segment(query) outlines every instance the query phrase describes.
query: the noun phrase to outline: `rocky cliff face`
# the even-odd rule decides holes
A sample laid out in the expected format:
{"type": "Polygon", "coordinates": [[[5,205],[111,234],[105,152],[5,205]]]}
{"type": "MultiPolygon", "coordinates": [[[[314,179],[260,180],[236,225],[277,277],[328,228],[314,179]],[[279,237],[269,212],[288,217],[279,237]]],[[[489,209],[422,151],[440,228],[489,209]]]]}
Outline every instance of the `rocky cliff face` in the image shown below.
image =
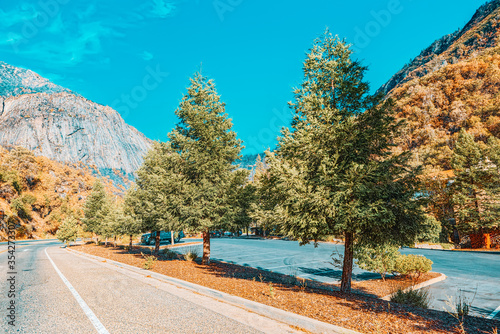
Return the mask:
{"type": "Polygon", "coordinates": [[[497,45],[498,31],[500,24],[500,15],[498,12],[500,5],[500,0],[494,0],[485,4],[479,8],[469,22],[461,29],[451,34],[444,36],[433,43],[399,71],[385,84],[379,90],[379,92],[388,93],[407,82],[437,71],[450,64],[455,64],[467,58],[481,54],[486,50],[497,45]]]}
{"type": "Polygon", "coordinates": [[[130,174],[136,171],[142,162],[143,157],[150,146],[150,140],[134,128],[126,124],[119,114],[111,108],[97,104],[73,93],[69,90],[54,84],[31,71],[18,68],[0,62],[0,146],[21,146],[33,151],[37,155],[42,155],[57,161],[73,163],[82,162],[90,166],[94,165],[100,169],[118,169],[130,174]]]}
{"type": "Polygon", "coordinates": [[[5,97],[21,95],[21,94],[40,93],[44,92],[47,93],[51,93],[66,92],[71,93],[71,91],[60,86],[54,84],[47,79],[40,76],[33,71],[15,67],[0,61],[0,95],[5,97]]]}

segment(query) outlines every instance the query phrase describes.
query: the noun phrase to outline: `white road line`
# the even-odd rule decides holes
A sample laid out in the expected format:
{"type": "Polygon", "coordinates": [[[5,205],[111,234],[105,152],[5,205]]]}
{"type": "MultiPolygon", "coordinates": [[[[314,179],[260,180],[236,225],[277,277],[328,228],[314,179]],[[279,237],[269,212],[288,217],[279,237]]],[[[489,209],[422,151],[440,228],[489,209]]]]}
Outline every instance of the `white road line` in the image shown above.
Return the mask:
{"type": "Polygon", "coordinates": [[[268,270],[272,270],[274,269],[286,267],[297,266],[308,264],[317,263],[330,263],[327,261],[312,261],[314,262],[309,261],[309,262],[298,263],[294,263],[287,265],[278,266],[269,268],[264,268],[268,270]]]}
{"type": "MultiPolygon", "coordinates": [[[[243,258],[250,257],[256,257],[254,258],[264,255],[270,254],[274,254],[277,252],[271,252],[267,253],[261,253],[253,254],[242,256],[238,256],[236,259],[236,261],[238,261],[243,258]]],[[[225,254],[227,253],[221,252],[223,253],[223,257],[227,257],[231,255],[225,254]]],[[[279,258],[283,258],[283,256],[279,256],[281,257],[277,257],[277,259],[279,258]]],[[[268,260],[264,260],[262,261],[266,261],[268,260]]],[[[235,254],[234,252],[233,255],[235,254]]]]}
{"type": "Polygon", "coordinates": [[[253,251],[252,249],[242,250],[231,251],[229,252],[225,251],[225,248],[218,248],[220,247],[211,249],[211,253],[223,252],[224,256],[232,256],[236,254],[243,254],[241,253],[250,254],[263,254],[258,251],[259,250],[253,251]]]}
{"type": "Polygon", "coordinates": [[[45,252],[47,256],[57,273],[73,295],[83,310],[86,315],[92,323],[96,329],[99,334],[109,334],[109,333],[96,316],[81,297],[71,284],[65,277],[57,267],[53,261],[48,254],[46,247],[45,252]]]}
{"type": "Polygon", "coordinates": [[[487,318],[487,319],[491,319],[495,318],[495,317],[500,311],[500,306],[496,308],[487,318]]]}

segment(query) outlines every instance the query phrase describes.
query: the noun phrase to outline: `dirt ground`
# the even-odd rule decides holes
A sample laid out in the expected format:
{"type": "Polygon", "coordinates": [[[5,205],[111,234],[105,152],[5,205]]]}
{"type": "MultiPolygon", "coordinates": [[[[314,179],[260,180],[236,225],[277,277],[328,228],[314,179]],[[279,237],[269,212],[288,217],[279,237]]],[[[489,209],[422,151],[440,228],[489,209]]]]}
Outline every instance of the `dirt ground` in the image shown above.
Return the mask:
{"type": "MultiPolygon", "coordinates": [[[[298,280],[289,276],[226,263],[214,262],[209,265],[202,265],[198,262],[185,261],[181,255],[174,259],[168,260],[162,254],[155,263],[152,271],[221,291],[325,322],[366,333],[464,333],[459,330],[459,321],[446,312],[420,309],[384,301],[379,298],[394,292],[397,287],[406,287],[439,276],[439,273],[431,273],[421,276],[416,282],[409,279],[397,278],[383,280],[375,280],[353,283],[353,293],[347,294],[339,293],[338,286],[307,280],[298,280]]],[[[142,268],[145,262],[140,249],[134,249],[131,253],[124,249],[89,244],[72,247],[73,249],[142,268]]],[[[465,333],[496,333],[495,328],[500,327],[500,322],[474,317],[465,317],[464,322],[465,333]]]]}

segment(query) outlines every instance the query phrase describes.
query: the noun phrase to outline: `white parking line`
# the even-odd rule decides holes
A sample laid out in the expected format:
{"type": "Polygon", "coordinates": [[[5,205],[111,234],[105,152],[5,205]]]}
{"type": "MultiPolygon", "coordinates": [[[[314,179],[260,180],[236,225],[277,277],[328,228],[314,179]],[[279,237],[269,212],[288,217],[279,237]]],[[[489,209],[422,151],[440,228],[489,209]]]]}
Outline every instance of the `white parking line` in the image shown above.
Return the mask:
{"type": "MultiPolygon", "coordinates": [[[[236,254],[240,254],[244,252],[246,254],[255,254],[254,256],[262,254],[265,254],[263,253],[259,253],[259,251],[258,250],[254,251],[251,250],[253,249],[249,249],[243,250],[245,251],[239,250],[230,252],[226,252],[225,253],[224,248],[212,248],[211,251],[213,253],[221,252],[225,255],[223,256],[231,256],[236,254]]],[[[272,253],[276,253],[274,252],[269,252],[272,253]]]]}
{"type": "MultiPolygon", "coordinates": [[[[243,258],[250,257],[254,257],[256,258],[263,255],[271,254],[275,254],[277,252],[270,252],[266,253],[259,253],[242,256],[238,256],[240,257],[236,258],[236,261],[238,261],[243,258]]],[[[229,256],[225,253],[223,253],[224,258],[229,256]]],[[[263,261],[267,261],[267,259],[265,260],[259,260],[259,262],[263,261]]],[[[276,258],[283,258],[283,256],[279,257],[276,258]]],[[[234,260],[232,259],[227,259],[230,260],[234,260]]]]}
{"type": "Polygon", "coordinates": [[[487,318],[488,319],[492,319],[496,317],[496,316],[500,311],[500,306],[496,308],[487,318]]]}
{"type": "Polygon", "coordinates": [[[318,269],[314,274],[307,274],[305,275],[321,276],[317,274],[323,274],[331,272],[336,272],[336,270],[334,269],[326,269],[322,270],[318,269]]]}
{"type": "Polygon", "coordinates": [[[109,333],[85,302],[71,284],[60,271],[55,264],[48,254],[46,247],[45,252],[47,256],[57,273],[73,295],[86,315],[92,323],[96,329],[99,334],[109,334],[109,333]]]}
{"type": "Polygon", "coordinates": [[[190,247],[196,248],[198,246],[202,246],[202,243],[193,243],[193,244],[177,246],[165,248],[165,249],[169,249],[175,251],[177,249],[183,248],[190,247]]]}
{"type": "Polygon", "coordinates": [[[327,261],[312,261],[314,262],[309,261],[309,262],[298,263],[294,263],[286,265],[278,266],[276,267],[266,268],[267,270],[271,270],[279,268],[294,266],[298,266],[306,264],[319,263],[330,263],[327,261]]]}

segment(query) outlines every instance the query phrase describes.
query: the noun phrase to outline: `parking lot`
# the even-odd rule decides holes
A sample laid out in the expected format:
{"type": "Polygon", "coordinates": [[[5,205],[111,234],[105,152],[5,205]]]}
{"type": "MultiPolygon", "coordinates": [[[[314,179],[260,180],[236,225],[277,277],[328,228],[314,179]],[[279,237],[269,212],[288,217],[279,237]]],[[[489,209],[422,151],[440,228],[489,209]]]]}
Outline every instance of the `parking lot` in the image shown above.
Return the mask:
{"type": "MultiPolygon", "coordinates": [[[[334,251],[343,254],[343,245],[337,245],[329,243],[322,243],[316,248],[312,245],[299,246],[298,242],[278,240],[264,240],[232,238],[213,238],[211,244],[211,259],[224,261],[237,264],[310,279],[328,283],[338,283],[341,276],[341,269],[334,267],[331,263],[331,255],[334,251]]],[[[486,317],[493,316],[500,321],[500,312],[494,313],[500,305],[500,254],[491,254],[418,249],[405,248],[400,251],[404,254],[418,254],[426,256],[434,262],[433,271],[443,273],[448,277],[445,281],[432,285],[429,289],[432,299],[431,307],[438,310],[451,310],[446,302],[451,298],[456,301],[459,294],[472,301],[472,314],[486,317]]],[[[353,279],[357,281],[381,277],[376,274],[364,271],[355,266],[353,272],[353,279]]],[[[197,247],[201,255],[201,245],[184,247],[197,247]]],[[[182,253],[182,246],[178,251],[182,253]]]]}

